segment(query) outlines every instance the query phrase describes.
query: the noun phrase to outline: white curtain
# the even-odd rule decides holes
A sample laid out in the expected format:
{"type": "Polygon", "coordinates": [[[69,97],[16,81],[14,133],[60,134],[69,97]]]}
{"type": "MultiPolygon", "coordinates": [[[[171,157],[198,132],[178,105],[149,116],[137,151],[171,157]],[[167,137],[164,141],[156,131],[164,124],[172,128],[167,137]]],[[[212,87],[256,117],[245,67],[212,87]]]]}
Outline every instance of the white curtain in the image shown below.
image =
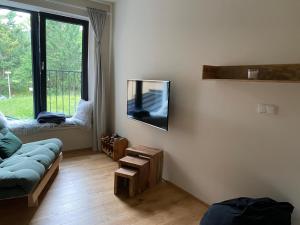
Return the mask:
{"type": "Polygon", "coordinates": [[[108,22],[108,13],[105,11],[97,9],[88,8],[87,10],[89,17],[95,36],[95,73],[94,94],[93,117],[93,150],[97,151],[101,151],[100,138],[101,136],[109,132],[109,111],[110,107],[109,103],[110,101],[109,90],[110,85],[109,54],[107,50],[109,47],[109,40],[105,40],[110,36],[104,32],[109,32],[109,29],[105,29],[108,22]]]}

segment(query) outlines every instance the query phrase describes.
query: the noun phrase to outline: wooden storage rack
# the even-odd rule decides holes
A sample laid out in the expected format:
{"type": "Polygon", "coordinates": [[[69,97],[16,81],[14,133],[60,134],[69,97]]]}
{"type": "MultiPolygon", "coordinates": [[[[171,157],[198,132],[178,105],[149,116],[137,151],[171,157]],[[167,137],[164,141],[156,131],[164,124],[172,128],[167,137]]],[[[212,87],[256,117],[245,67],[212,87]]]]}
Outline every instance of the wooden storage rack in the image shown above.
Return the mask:
{"type": "Polygon", "coordinates": [[[123,157],[125,154],[125,150],[128,146],[128,141],[127,139],[123,137],[105,136],[106,137],[102,137],[101,140],[102,151],[114,160],[116,161],[123,157]]]}

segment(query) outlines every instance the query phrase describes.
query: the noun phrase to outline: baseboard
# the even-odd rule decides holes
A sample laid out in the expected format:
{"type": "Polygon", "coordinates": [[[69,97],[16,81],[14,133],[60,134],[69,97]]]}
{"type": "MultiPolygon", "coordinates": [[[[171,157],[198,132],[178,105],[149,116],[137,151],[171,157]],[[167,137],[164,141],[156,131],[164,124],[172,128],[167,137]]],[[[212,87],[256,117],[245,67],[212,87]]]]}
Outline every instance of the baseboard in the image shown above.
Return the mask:
{"type": "Polygon", "coordinates": [[[65,149],[61,150],[64,152],[68,152],[83,151],[90,151],[88,150],[93,151],[92,148],[92,146],[84,148],[73,149],[75,148],[71,149],[65,149]]]}
{"type": "Polygon", "coordinates": [[[210,204],[209,204],[202,200],[196,197],[196,196],[189,192],[177,185],[172,182],[165,179],[163,179],[163,181],[170,184],[174,186],[178,189],[186,193],[192,197],[198,200],[199,201],[208,208],[209,206],[210,208],[210,204]]]}

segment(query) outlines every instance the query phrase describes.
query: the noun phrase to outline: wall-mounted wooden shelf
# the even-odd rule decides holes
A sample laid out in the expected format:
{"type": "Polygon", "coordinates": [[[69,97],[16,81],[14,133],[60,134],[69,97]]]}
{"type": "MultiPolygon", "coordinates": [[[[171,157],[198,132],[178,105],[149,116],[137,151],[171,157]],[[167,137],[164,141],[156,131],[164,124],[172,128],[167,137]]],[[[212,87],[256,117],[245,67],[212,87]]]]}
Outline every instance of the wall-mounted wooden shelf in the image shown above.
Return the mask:
{"type": "Polygon", "coordinates": [[[203,65],[203,80],[229,80],[259,82],[296,82],[296,83],[300,82],[300,64],[279,64],[275,65],[253,65],[231,66],[217,66],[203,65]],[[248,79],[248,69],[259,69],[258,79],[248,79]]]}

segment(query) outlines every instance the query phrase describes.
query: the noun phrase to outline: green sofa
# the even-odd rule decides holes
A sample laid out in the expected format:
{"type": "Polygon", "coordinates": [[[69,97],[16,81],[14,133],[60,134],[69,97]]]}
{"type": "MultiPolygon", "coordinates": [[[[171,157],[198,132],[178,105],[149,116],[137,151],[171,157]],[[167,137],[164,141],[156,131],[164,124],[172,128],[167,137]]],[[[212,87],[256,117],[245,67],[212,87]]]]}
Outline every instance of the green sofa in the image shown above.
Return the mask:
{"type": "MultiPolygon", "coordinates": [[[[37,205],[37,198],[56,170],[58,172],[59,159],[61,155],[62,143],[59,139],[54,138],[52,139],[45,140],[24,144],[20,143],[20,147],[9,157],[0,159],[0,199],[8,199],[28,196],[29,206],[37,205]]],[[[1,135],[7,133],[7,129],[2,129],[0,132],[1,135]]]]}

